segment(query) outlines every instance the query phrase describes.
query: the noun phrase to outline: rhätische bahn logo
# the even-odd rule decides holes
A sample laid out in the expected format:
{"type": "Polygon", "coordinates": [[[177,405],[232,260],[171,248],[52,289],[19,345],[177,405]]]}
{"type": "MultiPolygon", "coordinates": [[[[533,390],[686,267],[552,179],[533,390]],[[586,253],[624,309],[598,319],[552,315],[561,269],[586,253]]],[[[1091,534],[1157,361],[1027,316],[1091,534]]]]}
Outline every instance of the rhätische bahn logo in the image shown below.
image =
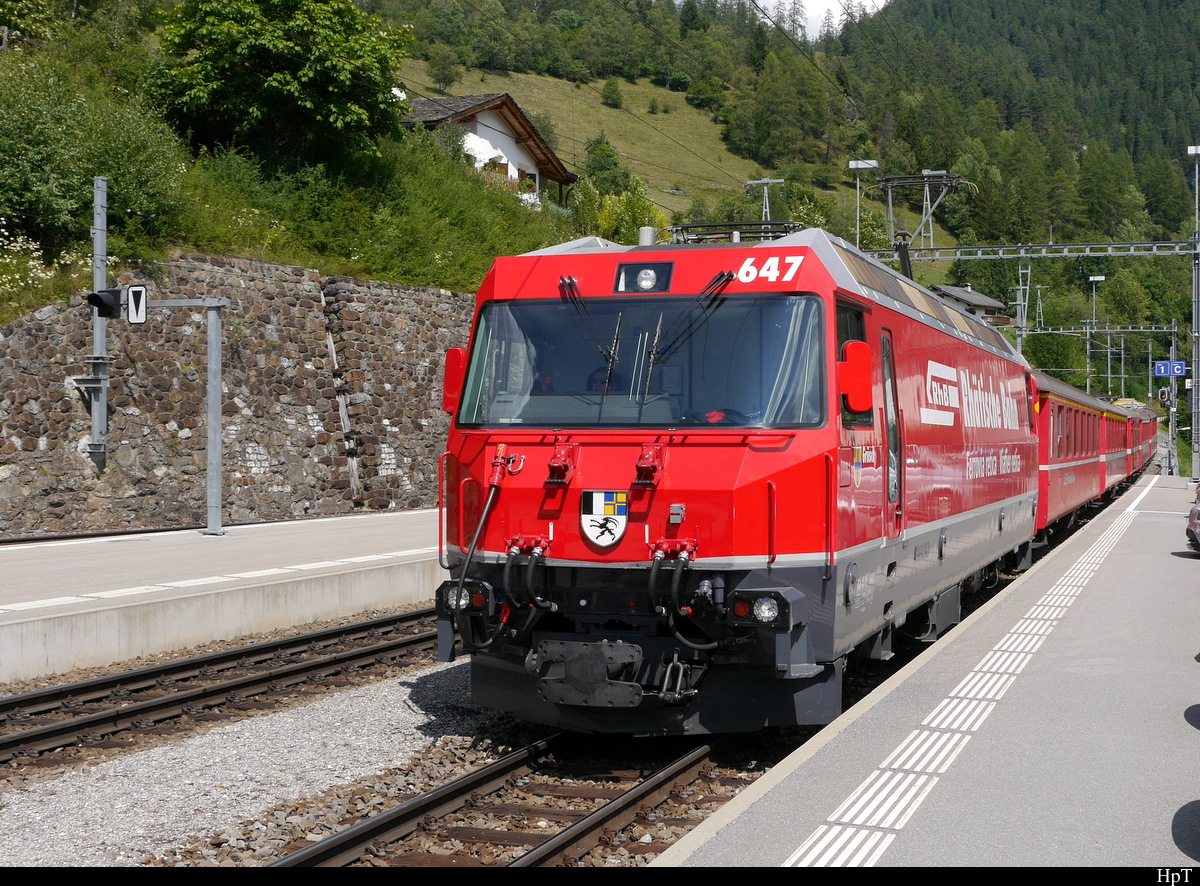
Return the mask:
{"type": "Polygon", "coordinates": [[[628,491],[583,491],[580,510],[581,529],[585,537],[594,544],[604,547],[612,546],[618,542],[623,535],[627,524],[628,491]]]}

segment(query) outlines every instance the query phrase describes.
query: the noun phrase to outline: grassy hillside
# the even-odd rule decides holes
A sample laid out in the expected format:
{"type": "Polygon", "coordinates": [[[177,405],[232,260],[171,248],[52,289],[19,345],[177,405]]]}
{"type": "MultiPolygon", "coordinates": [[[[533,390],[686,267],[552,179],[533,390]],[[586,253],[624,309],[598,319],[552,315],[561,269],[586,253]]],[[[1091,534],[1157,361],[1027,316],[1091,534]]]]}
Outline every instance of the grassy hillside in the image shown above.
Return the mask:
{"type": "MultiPolygon", "coordinates": [[[[448,89],[445,94],[460,95],[508,92],[523,110],[547,116],[553,124],[558,139],[557,153],[571,171],[578,171],[583,163],[586,142],[603,132],[630,169],[646,183],[649,196],[667,213],[687,210],[695,196],[703,197],[711,208],[723,195],[744,193],[747,182],[780,176],[728,151],[721,137],[721,127],[705,112],[688,105],[681,93],[669,91],[642,79],[636,84],[620,81],[624,107],[616,110],[601,103],[601,82],[584,85],[538,75],[468,70],[463,80],[448,89]],[[648,113],[651,102],[655,102],[659,112],[648,113]]],[[[835,233],[853,240],[854,233],[855,193],[854,180],[847,167],[844,181],[833,188],[820,190],[819,198],[833,207],[829,228],[835,233]]],[[[409,58],[402,67],[402,77],[412,98],[435,98],[441,94],[432,84],[423,61],[409,58]]],[[[945,282],[946,268],[923,264],[913,269],[919,280],[927,285],[945,282]]],[[[898,227],[915,228],[920,216],[908,207],[896,206],[898,227]]],[[[954,239],[938,225],[934,241],[941,246],[952,245],[954,239]]],[[[885,212],[884,204],[864,196],[863,211],[885,212]]],[[[761,203],[761,188],[753,188],[753,200],[761,203]]]]}
{"type": "MultiPolygon", "coordinates": [[[[601,103],[600,83],[583,86],[545,76],[468,70],[463,80],[446,90],[449,95],[509,92],[522,109],[544,115],[552,121],[557,133],[559,155],[569,170],[577,172],[585,159],[585,143],[603,132],[631,170],[646,183],[650,197],[667,213],[686,210],[695,195],[702,195],[711,206],[722,195],[742,192],[746,182],[765,177],[762,170],[752,162],[728,153],[720,138],[720,127],[705,113],[686,104],[683,96],[642,81],[635,85],[621,80],[624,108],[608,108],[601,103]],[[647,112],[652,98],[661,110],[654,115],[647,112]]],[[[402,77],[413,97],[435,98],[440,95],[426,74],[424,61],[409,59],[403,66],[402,77]]]]}
{"type": "MultiPolygon", "coordinates": [[[[729,152],[721,138],[721,127],[706,113],[687,104],[682,93],[669,91],[642,79],[635,84],[619,81],[625,105],[620,110],[605,106],[601,100],[601,82],[583,85],[540,75],[468,70],[463,80],[448,89],[445,94],[457,96],[484,93],[508,92],[522,109],[544,115],[552,121],[559,141],[557,153],[571,171],[577,171],[583,162],[586,142],[603,132],[633,172],[645,182],[653,199],[668,211],[685,211],[696,194],[705,197],[711,206],[722,195],[743,192],[746,182],[779,176],[729,152]],[[652,115],[648,110],[652,100],[660,110],[652,115]]],[[[422,59],[406,59],[400,73],[413,98],[435,98],[441,94],[432,84],[422,59]]],[[[847,169],[842,185],[821,193],[853,227],[854,180],[847,169]]],[[[898,208],[907,225],[915,226],[918,217],[898,208]]],[[[753,189],[756,198],[761,199],[761,189],[753,189]]]]}

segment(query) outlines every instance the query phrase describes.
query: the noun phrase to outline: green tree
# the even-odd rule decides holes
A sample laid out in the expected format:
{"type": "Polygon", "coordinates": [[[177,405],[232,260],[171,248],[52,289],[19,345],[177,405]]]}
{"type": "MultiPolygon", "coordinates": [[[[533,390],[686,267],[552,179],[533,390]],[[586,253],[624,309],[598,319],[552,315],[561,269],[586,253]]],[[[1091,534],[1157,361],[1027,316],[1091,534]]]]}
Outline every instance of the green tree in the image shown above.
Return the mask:
{"type": "Polygon", "coordinates": [[[179,209],[179,185],[187,151],[167,126],[137,101],[74,75],[67,63],[46,54],[0,53],[0,218],[7,220],[10,232],[18,232],[37,242],[49,257],[86,237],[90,221],[94,176],[108,178],[108,214],[112,249],[129,248],[130,228],[143,228],[136,238],[142,246],[154,236],[146,229],[170,230],[170,220],[179,209]]]}
{"type": "Polygon", "coordinates": [[[582,235],[593,235],[599,233],[601,196],[588,178],[582,178],[573,190],[571,202],[573,213],[573,224],[576,232],[582,235]]]}
{"type": "Polygon", "coordinates": [[[1161,226],[1163,235],[1170,236],[1181,230],[1185,222],[1190,224],[1193,214],[1193,205],[1187,181],[1181,170],[1166,156],[1159,154],[1147,158],[1138,168],[1139,183],[1146,198],[1146,207],[1154,221],[1161,226]]]}
{"type": "Polygon", "coordinates": [[[438,43],[431,47],[428,53],[428,64],[427,71],[436,88],[443,92],[449,87],[462,80],[464,73],[464,68],[459,62],[458,55],[453,48],[442,43],[438,43]]]}
{"type": "Polygon", "coordinates": [[[419,44],[428,46],[437,43],[443,43],[461,51],[465,49],[468,53],[471,40],[470,26],[465,12],[458,0],[432,0],[428,4],[423,6],[409,17],[404,11],[393,13],[402,21],[409,20],[413,21],[415,38],[419,44]]]}
{"type": "Polygon", "coordinates": [[[1048,189],[1045,150],[1027,121],[1022,121],[1001,139],[998,159],[1006,185],[1006,206],[1008,214],[1006,237],[1011,241],[1023,243],[1043,242],[1048,238],[1049,221],[1045,196],[1048,189]]]}
{"type": "Polygon", "coordinates": [[[699,4],[694,0],[684,0],[679,13],[679,29],[681,38],[686,38],[689,32],[703,30],[707,28],[709,24],[700,10],[699,4]]]}
{"type": "Polygon", "coordinates": [[[163,69],[160,85],[170,118],[200,145],[242,145],[278,162],[332,162],[345,155],[370,152],[377,137],[396,130],[406,106],[398,93],[397,71],[411,37],[409,29],[387,30],[377,18],[362,13],[352,0],[185,0],[172,10],[162,34],[162,52],[171,62],[163,69]]]}
{"type": "Polygon", "coordinates": [[[66,4],[62,2],[47,2],[47,0],[0,0],[0,24],[9,28],[8,38],[11,43],[17,44],[27,41],[39,41],[49,39],[59,30],[66,19],[66,4]]]}
{"type": "Polygon", "coordinates": [[[486,69],[511,71],[515,46],[513,37],[507,25],[508,14],[498,0],[481,0],[478,15],[474,17],[471,27],[471,46],[475,54],[477,65],[486,69]]]}
{"type": "Polygon", "coordinates": [[[1129,219],[1143,207],[1130,199],[1136,189],[1132,164],[1124,150],[1119,152],[1113,151],[1106,143],[1098,141],[1089,145],[1080,158],[1079,192],[1090,228],[1107,236],[1113,236],[1117,227],[1123,220],[1129,219]]]}
{"type": "Polygon", "coordinates": [[[623,106],[623,97],[619,82],[616,77],[609,77],[605,82],[601,92],[602,103],[608,107],[619,109],[623,106]]]}
{"type": "Polygon", "coordinates": [[[583,170],[584,176],[590,181],[600,195],[619,194],[629,189],[633,177],[631,173],[622,166],[619,154],[602,132],[601,134],[586,143],[586,159],[583,170]]]}
{"type": "Polygon", "coordinates": [[[635,177],[630,182],[629,189],[619,195],[611,194],[605,196],[601,203],[599,217],[599,235],[618,243],[637,244],[640,228],[645,226],[661,229],[667,225],[666,217],[648,197],[643,182],[635,177]]]}
{"type": "Polygon", "coordinates": [[[1129,269],[1120,269],[1097,291],[1101,306],[1099,314],[1111,323],[1136,325],[1149,322],[1151,300],[1149,294],[1129,269]]]}

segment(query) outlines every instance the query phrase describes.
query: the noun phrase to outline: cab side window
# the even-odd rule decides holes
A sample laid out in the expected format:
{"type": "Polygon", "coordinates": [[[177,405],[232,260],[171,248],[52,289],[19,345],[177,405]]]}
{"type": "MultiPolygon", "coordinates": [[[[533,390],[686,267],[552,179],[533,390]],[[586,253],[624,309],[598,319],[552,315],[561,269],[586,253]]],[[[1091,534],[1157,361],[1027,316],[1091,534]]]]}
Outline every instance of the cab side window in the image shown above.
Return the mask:
{"type": "MultiPolygon", "coordinates": [[[[853,341],[867,341],[865,318],[863,310],[845,304],[838,304],[836,315],[837,357],[839,361],[843,359],[845,343],[853,341]]],[[[857,413],[849,411],[843,402],[841,406],[841,420],[844,427],[864,428],[873,426],[873,414],[871,410],[857,413]]]]}

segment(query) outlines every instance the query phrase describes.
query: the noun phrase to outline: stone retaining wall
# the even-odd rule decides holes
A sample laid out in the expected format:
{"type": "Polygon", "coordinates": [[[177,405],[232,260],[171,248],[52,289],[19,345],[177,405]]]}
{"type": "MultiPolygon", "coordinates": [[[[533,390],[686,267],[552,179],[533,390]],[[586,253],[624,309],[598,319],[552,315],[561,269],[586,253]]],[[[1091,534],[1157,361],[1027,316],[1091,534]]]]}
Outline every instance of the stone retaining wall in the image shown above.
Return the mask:
{"type": "MultiPolygon", "coordinates": [[[[447,418],[440,408],[442,357],[447,348],[465,344],[474,296],[320,275],[317,271],[199,255],[184,255],[154,268],[155,277],[125,273],[117,283],[147,283],[151,300],[228,298],[231,306],[223,309],[222,412],[222,524],[349,513],[357,509],[418,508],[436,505],[437,459],[444,446],[447,418]]],[[[73,379],[89,373],[85,360],[92,350],[92,311],[80,295],[0,329],[0,538],[120,528],[174,527],[206,524],[206,310],[202,307],[151,308],[144,326],[108,320],[108,351],[112,358],[106,470],[99,474],[88,454],[90,414],[73,379]]]]}

